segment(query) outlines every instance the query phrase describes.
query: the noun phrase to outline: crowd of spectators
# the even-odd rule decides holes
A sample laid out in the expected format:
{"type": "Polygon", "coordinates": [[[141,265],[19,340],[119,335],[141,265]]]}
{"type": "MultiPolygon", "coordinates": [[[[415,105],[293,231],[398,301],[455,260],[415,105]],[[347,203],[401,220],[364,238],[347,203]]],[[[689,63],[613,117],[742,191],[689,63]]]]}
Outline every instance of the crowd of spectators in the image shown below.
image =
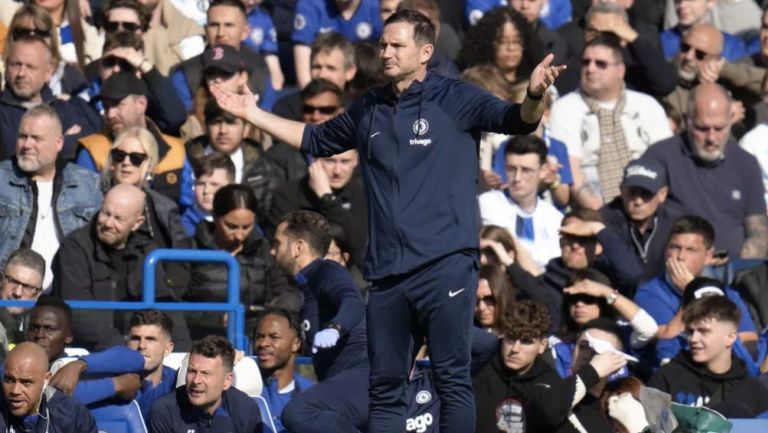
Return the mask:
{"type": "MultiPolygon", "coordinates": [[[[435,26],[437,43],[428,64],[429,73],[465,80],[508,102],[522,102],[534,67],[548,54],[567,68],[543,97],[546,109],[536,132],[522,137],[477,130],[477,188],[477,202],[446,204],[462,212],[475,208],[480,225],[473,372],[477,432],[670,431],[660,410],[685,418],[677,406],[705,406],[731,418],[768,416],[768,261],[735,275],[723,271],[729,264],[768,256],[768,0],[745,0],[173,0],[0,0],[0,39],[4,79],[0,93],[0,299],[38,301],[35,308],[0,308],[0,339],[4,360],[2,425],[13,431],[39,410],[54,431],[90,431],[94,427],[81,407],[113,398],[137,400],[153,432],[202,427],[224,406],[243,428],[257,423],[254,406],[240,391],[234,373],[240,357],[224,339],[228,316],[218,312],[137,312],[69,310],[63,300],[141,301],[144,257],[158,248],[218,250],[231,254],[240,264],[240,298],[246,309],[246,330],[261,370],[259,386],[281,431],[314,432],[308,402],[334,387],[318,388],[295,403],[285,424],[282,409],[314,383],[295,366],[296,357],[307,354],[306,328],[296,321],[305,295],[293,274],[276,260],[287,213],[310,210],[324,216],[330,241],[325,257],[346,269],[365,300],[368,283],[363,275],[371,215],[381,211],[367,205],[358,149],[318,159],[302,153],[218,106],[212,88],[234,93],[254,92],[259,108],[312,125],[328,122],[385,81],[377,43],[387,17],[403,8],[420,12],[435,26]],[[182,386],[175,393],[176,372],[161,363],[172,352],[191,352],[182,386]],[[94,354],[59,369],[65,346],[84,348],[94,354]],[[188,404],[202,410],[191,422],[184,411],[188,404]]],[[[160,265],[154,282],[158,301],[225,302],[228,275],[223,264],[166,262],[160,265]]],[[[428,370],[413,368],[406,431],[436,431],[439,404],[428,370]]],[[[430,149],[417,137],[441,124],[418,120],[411,129],[392,133],[416,137],[410,144],[430,149]]]]}

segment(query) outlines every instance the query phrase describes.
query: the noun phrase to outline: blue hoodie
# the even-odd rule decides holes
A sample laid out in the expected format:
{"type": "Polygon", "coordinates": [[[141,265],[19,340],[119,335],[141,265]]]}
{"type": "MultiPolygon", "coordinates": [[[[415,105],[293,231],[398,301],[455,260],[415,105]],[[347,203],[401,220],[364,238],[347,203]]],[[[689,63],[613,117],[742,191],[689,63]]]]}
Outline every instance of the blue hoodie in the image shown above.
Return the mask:
{"type": "Polygon", "coordinates": [[[415,81],[397,98],[390,85],[371,90],[351,106],[348,111],[323,124],[305,126],[301,150],[316,156],[328,156],[352,149],[358,149],[365,183],[369,220],[369,246],[364,272],[367,280],[377,280],[390,275],[405,274],[444,256],[460,251],[478,249],[479,222],[476,195],[476,185],[479,169],[477,150],[481,131],[488,131],[509,134],[527,134],[534,131],[537,125],[522,122],[519,105],[507,103],[468,83],[428,73],[423,82],[415,81]]]}

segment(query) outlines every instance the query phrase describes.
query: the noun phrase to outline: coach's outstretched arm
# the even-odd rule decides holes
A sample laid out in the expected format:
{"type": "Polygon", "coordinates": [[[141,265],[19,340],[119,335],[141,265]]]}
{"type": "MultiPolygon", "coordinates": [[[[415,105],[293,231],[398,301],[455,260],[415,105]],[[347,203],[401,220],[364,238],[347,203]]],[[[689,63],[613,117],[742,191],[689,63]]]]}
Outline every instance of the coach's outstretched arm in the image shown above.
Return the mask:
{"type": "Polygon", "coordinates": [[[221,108],[235,116],[239,117],[261,129],[279,140],[296,148],[300,148],[305,125],[306,124],[277,116],[259,108],[257,104],[257,99],[246,85],[243,94],[237,94],[224,90],[220,85],[216,84],[210,90],[221,108]]]}
{"type": "Polygon", "coordinates": [[[522,120],[529,124],[538,123],[542,116],[544,110],[543,95],[554,82],[557,77],[566,69],[566,65],[552,66],[551,64],[554,58],[554,54],[550,53],[532,71],[526,96],[521,106],[520,113],[522,120]]]}

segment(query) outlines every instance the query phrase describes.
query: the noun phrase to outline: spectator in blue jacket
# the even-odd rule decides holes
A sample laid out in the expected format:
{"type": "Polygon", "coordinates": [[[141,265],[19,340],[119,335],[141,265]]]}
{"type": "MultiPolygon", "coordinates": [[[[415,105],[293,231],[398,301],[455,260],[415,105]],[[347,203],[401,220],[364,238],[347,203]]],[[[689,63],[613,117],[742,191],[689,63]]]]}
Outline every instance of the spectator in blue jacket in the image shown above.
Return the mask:
{"type": "Polygon", "coordinates": [[[287,404],[297,395],[314,385],[313,381],[301,375],[295,368],[295,360],[297,355],[301,353],[302,345],[300,326],[295,317],[286,310],[279,308],[273,308],[268,310],[261,319],[258,326],[255,339],[256,353],[264,384],[262,395],[269,406],[271,415],[277,429],[276,433],[289,433],[288,429],[282,424],[282,413],[287,404]]]}
{"type": "Polygon", "coordinates": [[[195,203],[186,209],[182,215],[181,220],[187,235],[194,237],[199,223],[204,220],[213,222],[213,200],[216,192],[223,187],[235,182],[235,166],[230,157],[218,152],[213,152],[201,157],[194,165],[195,182],[193,188],[195,203]]]}
{"type": "Polygon", "coordinates": [[[195,342],[190,353],[185,386],[176,388],[175,392],[164,396],[153,404],[149,421],[149,431],[155,433],[188,433],[192,431],[199,433],[260,433],[263,427],[259,408],[256,402],[243,392],[233,387],[234,376],[233,371],[235,350],[225,338],[217,336],[209,336],[195,342]]]}
{"type": "Polygon", "coordinates": [[[103,124],[97,112],[90,107],[87,102],[79,98],[58,98],[54,96],[47,84],[53,73],[52,52],[45,40],[35,36],[26,36],[12,40],[5,62],[5,71],[6,87],[0,94],[0,160],[11,158],[14,154],[18,126],[24,113],[32,106],[43,103],[49,104],[56,112],[61,121],[64,140],[62,154],[67,159],[73,158],[78,139],[99,130],[103,124]]]}
{"type": "Polygon", "coordinates": [[[319,433],[331,431],[342,433],[354,433],[365,428],[368,422],[368,378],[369,370],[365,326],[365,310],[363,300],[355,283],[346,269],[335,262],[323,259],[331,242],[328,221],[320,214],[309,211],[295,211],[284,217],[277,226],[272,252],[278,265],[285,271],[294,276],[304,296],[300,312],[304,340],[311,343],[313,363],[319,382],[315,386],[293,397],[283,412],[282,421],[289,431],[305,433],[319,433]]]}
{"type": "Polygon", "coordinates": [[[36,344],[26,342],[17,346],[9,353],[3,374],[3,386],[2,410],[0,414],[0,429],[7,432],[83,433],[98,433],[96,422],[85,406],[52,387],[48,387],[49,376],[46,352],[36,344]]]}
{"type": "MultiPolygon", "coordinates": [[[[688,29],[697,24],[708,22],[710,13],[715,6],[716,2],[712,0],[674,0],[675,9],[678,19],[678,24],[674,27],[663,31],[660,35],[661,44],[665,57],[670,60],[674,58],[681,49],[682,36],[688,29]]],[[[737,62],[748,55],[744,41],[736,36],[723,32],[724,43],[722,53],[728,62],[737,62]]]]}

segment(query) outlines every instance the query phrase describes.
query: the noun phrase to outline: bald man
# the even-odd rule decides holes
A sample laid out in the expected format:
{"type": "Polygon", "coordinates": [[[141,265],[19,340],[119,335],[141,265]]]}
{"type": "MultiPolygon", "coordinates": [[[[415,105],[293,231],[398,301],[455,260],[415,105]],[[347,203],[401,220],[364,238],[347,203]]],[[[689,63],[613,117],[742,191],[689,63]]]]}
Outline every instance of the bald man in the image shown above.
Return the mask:
{"type": "Polygon", "coordinates": [[[669,188],[668,202],[686,213],[704,217],[714,226],[716,233],[715,248],[727,253],[730,258],[753,258],[764,257],[768,251],[768,221],[761,170],[755,157],[740,148],[731,137],[732,110],[731,101],[726,90],[718,84],[702,83],[691,91],[691,108],[687,120],[689,127],[687,133],[656,143],[647,150],[645,156],[655,158],[665,166],[669,188]]]}
{"type": "Polygon", "coordinates": [[[6,360],[2,383],[3,392],[2,409],[0,413],[0,431],[61,433],[94,433],[98,432],[94,418],[83,405],[52,387],[46,387],[51,376],[48,370],[48,356],[43,348],[34,343],[23,342],[10,351],[6,360]]]}
{"type": "MultiPolygon", "coordinates": [[[[122,184],[113,187],[107,192],[99,212],[88,225],[75,231],[64,239],[54,262],[54,294],[61,299],[72,300],[86,300],[139,301],[142,295],[142,266],[146,255],[156,248],[150,231],[144,221],[145,193],[135,186],[122,184]]],[[[123,336],[126,331],[128,313],[101,310],[84,312],[79,310],[73,314],[72,327],[75,345],[92,350],[102,350],[108,347],[124,344],[123,336]]],[[[174,314],[174,340],[181,350],[189,346],[188,330],[181,314],[174,314]]],[[[158,301],[176,301],[175,293],[165,283],[164,273],[159,266],[155,285],[158,301]]]]}

